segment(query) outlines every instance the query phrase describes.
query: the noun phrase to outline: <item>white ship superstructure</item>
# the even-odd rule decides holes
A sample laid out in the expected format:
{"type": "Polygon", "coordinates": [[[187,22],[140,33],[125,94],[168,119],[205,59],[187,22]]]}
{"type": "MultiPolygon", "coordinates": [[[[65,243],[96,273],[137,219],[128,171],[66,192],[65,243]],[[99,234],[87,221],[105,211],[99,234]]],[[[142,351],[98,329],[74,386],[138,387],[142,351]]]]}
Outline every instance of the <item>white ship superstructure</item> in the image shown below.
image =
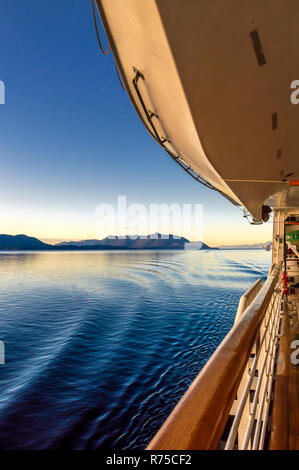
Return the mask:
{"type": "Polygon", "coordinates": [[[297,363],[299,343],[299,131],[299,106],[295,89],[299,86],[299,2],[295,0],[134,0],[95,0],[97,5],[120,76],[137,113],[152,136],[182,168],[201,183],[219,192],[235,204],[243,207],[255,223],[266,221],[273,210],[273,263],[264,286],[259,279],[242,298],[234,326],[149,445],[149,449],[299,449],[299,367],[297,363]]]}

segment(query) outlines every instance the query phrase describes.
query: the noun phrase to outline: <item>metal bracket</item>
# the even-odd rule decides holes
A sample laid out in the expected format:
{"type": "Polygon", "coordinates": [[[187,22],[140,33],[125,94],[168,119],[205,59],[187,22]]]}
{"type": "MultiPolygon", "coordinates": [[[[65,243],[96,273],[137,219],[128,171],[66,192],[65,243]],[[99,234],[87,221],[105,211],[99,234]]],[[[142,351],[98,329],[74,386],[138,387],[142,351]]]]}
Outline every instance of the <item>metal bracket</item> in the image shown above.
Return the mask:
{"type": "Polygon", "coordinates": [[[149,131],[153,137],[164,149],[171,157],[175,161],[191,176],[197,181],[203,185],[211,189],[218,191],[215,187],[206,181],[192,169],[190,165],[186,165],[181,159],[181,156],[175,154],[165,146],[166,143],[171,144],[171,142],[165,137],[160,136],[156,127],[152,120],[154,117],[159,120],[159,116],[155,113],[149,110],[146,106],[138,85],[139,80],[141,79],[145,81],[144,75],[135,67],[132,68],[135,73],[135,75],[132,82],[141,105],[145,115],[150,127],[149,131]]]}

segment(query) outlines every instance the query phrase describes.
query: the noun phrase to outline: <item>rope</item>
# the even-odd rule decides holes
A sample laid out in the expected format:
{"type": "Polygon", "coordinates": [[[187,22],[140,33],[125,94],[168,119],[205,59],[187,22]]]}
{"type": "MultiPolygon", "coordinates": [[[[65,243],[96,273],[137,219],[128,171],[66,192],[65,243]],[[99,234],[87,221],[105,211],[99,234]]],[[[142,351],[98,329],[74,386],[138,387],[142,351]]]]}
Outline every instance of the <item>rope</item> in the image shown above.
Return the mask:
{"type": "Polygon", "coordinates": [[[96,33],[99,45],[101,50],[104,55],[108,55],[110,51],[110,45],[108,41],[108,46],[107,50],[104,49],[101,43],[101,42],[97,25],[97,21],[96,17],[95,6],[94,0],[92,0],[92,6],[94,22],[96,33]]]}

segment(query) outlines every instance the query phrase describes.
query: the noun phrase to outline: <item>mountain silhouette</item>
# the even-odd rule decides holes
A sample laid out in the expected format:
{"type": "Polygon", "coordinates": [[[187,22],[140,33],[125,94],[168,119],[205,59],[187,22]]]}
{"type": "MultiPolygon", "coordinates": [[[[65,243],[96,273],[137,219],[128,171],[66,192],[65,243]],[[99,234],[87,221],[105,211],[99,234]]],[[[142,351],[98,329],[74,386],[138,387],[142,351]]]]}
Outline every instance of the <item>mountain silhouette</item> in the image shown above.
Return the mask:
{"type": "Polygon", "coordinates": [[[78,241],[64,242],[54,245],[60,247],[62,246],[67,247],[71,246],[96,248],[100,249],[104,247],[122,249],[184,249],[184,244],[190,241],[183,237],[177,238],[173,235],[169,235],[167,239],[163,234],[157,233],[158,234],[135,236],[113,237],[107,237],[101,240],[84,240],[78,241]]]}
{"type": "Polygon", "coordinates": [[[12,235],[8,235],[0,234],[0,250],[47,250],[53,246],[42,242],[36,238],[27,236],[22,234],[13,236],[12,235]]]}
{"type": "MultiPolygon", "coordinates": [[[[0,250],[4,251],[9,250],[53,250],[57,251],[66,250],[117,250],[170,249],[184,250],[186,243],[190,243],[189,240],[183,237],[179,238],[173,235],[166,236],[159,233],[145,236],[135,236],[134,238],[127,236],[121,238],[117,237],[113,238],[107,237],[101,240],[94,239],[68,242],[62,242],[55,245],[51,245],[43,242],[34,237],[30,237],[25,235],[0,235],[0,250]]],[[[203,243],[200,248],[202,250],[214,249],[203,243]]]]}

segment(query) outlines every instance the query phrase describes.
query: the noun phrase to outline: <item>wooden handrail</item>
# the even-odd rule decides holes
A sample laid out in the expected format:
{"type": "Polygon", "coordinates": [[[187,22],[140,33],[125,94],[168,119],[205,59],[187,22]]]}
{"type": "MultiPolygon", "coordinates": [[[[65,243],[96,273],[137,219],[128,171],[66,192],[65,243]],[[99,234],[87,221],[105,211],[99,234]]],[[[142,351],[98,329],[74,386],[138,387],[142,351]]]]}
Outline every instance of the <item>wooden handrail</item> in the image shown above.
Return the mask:
{"type": "Polygon", "coordinates": [[[271,274],[252,303],[248,307],[241,318],[234,326],[212,356],[148,446],[148,450],[198,450],[217,449],[243,374],[247,363],[260,325],[264,317],[277,282],[279,272],[277,268],[271,270],[271,274]]]}
{"type": "Polygon", "coordinates": [[[238,308],[235,319],[235,323],[238,322],[241,317],[246,309],[249,305],[254,299],[260,290],[262,286],[262,279],[260,278],[246,291],[240,299],[238,308]]]}

